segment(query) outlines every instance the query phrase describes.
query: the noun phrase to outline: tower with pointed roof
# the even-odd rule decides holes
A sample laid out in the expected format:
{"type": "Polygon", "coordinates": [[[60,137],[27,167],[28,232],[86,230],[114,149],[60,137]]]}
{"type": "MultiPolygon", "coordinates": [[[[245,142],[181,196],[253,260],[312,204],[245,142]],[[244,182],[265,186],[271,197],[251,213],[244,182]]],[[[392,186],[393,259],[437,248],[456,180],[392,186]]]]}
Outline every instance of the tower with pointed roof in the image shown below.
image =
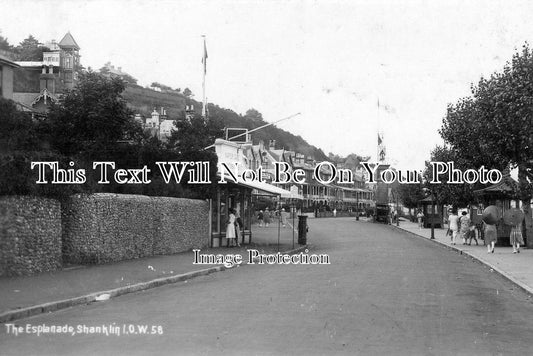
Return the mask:
{"type": "Polygon", "coordinates": [[[77,69],[79,68],[80,60],[79,52],[80,48],[69,31],[67,34],[63,38],[58,44],[60,49],[61,49],[60,54],[60,79],[64,84],[65,88],[70,89],[74,87],[77,80],[77,69]]]}
{"type": "Polygon", "coordinates": [[[66,91],[74,88],[78,80],[77,72],[81,69],[79,50],[81,49],[69,31],[58,44],[54,39],[44,45],[48,50],[44,51],[42,61],[19,61],[15,63],[19,66],[14,72],[14,77],[13,100],[40,113],[45,113],[48,109],[51,101],[56,101],[60,95],[64,94],[66,91]]]}

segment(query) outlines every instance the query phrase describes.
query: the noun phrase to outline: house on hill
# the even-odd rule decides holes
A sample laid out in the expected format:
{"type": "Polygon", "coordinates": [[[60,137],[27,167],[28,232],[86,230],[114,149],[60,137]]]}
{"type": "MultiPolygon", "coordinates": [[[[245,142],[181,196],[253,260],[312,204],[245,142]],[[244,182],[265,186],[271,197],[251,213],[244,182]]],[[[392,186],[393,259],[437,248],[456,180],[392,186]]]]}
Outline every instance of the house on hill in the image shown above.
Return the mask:
{"type": "Polygon", "coordinates": [[[116,67],[109,62],[108,61],[100,71],[103,75],[109,78],[120,78],[122,79],[130,84],[135,84],[137,83],[137,79],[136,79],[126,72],[122,70],[122,67],[116,67]]]}
{"type": "Polygon", "coordinates": [[[162,141],[167,141],[170,137],[173,131],[177,130],[173,120],[168,119],[166,114],[166,110],[161,106],[159,113],[155,107],[150,116],[144,120],[140,114],[135,115],[135,120],[141,123],[145,132],[146,132],[162,141]]]}
{"type": "Polygon", "coordinates": [[[41,61],[21,61],[15,62],[18,66],[14,73],[14,77],[13,100],[25,107],[30,108],[39,113],[45,113],[52,102],[58,100],[59,95],[75,87],[78,79],[77,73],[80,68],[80,57],[79,52],[80,48],[69,31],[59,43],[53,40],[45,44],[47,51],[43,52],[43,57],[41,61]]]}

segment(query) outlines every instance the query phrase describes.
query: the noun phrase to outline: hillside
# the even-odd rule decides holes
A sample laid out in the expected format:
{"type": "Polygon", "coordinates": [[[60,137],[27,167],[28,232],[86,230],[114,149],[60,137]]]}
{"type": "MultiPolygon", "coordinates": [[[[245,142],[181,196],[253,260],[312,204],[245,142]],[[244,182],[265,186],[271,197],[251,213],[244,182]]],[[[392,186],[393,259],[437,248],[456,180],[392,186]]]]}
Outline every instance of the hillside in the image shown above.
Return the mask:
{"type": "MultiPolygon", "coordinates": [[[[175,119],[184,118],[185,105],[193,105],[196,112],[200,113],[202,104],[192,99],[186,98],[183,94],[169,90],[164,92],[160,92],[134,85],[129,85],[123,94],[130,108],[136,113],[140,113],[146,117],[150,115],[154,108],[164,107],[170,119],[175,119]]],[[[271,140],[276,140],[276,148],[283,148],[287,150],[295,151],[314,158],[319,161],[328,159],[325,153],[320,149],[307,143],[301,136],[294,135],[287,131],[278,128],[274,126],[270,126],[252,133],[252,138],[255,145],[261,140],[267,144],[271,140]]],[[[208,104],[209,116],[221,119],[226,127],[246,128],[251,129],[256,128],[267,123],[262,118],[261,114],[255,110],[251,109],[247,114],[243,116],[229,109],[222,108],[216,105],[208,104]]]]}

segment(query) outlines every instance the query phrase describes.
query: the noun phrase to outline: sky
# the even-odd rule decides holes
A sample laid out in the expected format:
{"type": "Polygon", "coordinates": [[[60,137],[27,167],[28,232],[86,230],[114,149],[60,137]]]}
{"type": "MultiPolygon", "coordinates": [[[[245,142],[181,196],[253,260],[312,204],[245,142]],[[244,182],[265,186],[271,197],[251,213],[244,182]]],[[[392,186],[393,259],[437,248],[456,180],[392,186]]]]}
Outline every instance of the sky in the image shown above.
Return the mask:
{"type": "Polygon", "coordinates": [[[80,46],[81,64],[98,70],[108,61],[134,77],[144,86],[157,82],[176,88],[190,88],[198,101],[202,101],[203,39],[205,35],[208,54],[206,83],[207,101],[243,114],[251,108],[257,109],[268,123],[299,113],[296,117],[280,122],[277,126],[303,138],[324,151],[344,156],[353,153],[376,159],[377,131],[382,132],[389,162],[399,169],[422,169],[434,146],[444,144],[438,133],[448,105],[469,94],[472,83],[501,69],[512,56],[533,34],[533,1],[401,1],[261,1],[257,0],[233,1],[71,0],[0,0],[0,32],[12,44],[17,44],[31,34],[43,43],[55,38],[58,42],[68,30],[80,46]]]}

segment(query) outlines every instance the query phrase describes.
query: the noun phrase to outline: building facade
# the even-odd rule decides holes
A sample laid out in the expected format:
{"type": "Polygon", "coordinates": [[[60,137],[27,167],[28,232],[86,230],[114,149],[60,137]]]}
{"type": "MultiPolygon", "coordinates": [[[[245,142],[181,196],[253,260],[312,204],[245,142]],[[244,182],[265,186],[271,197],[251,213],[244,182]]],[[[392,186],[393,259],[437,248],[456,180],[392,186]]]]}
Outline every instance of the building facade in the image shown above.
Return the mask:
{"type": "Polygon", "coordinates": [[[45,113],[53,100],[57,102],[59,95],[74,88],[78,79],[78,73],[81,68],[79,52],[80,48],[69,31],[58,44],[54,39],[44,45],[48,49],[43,52],[43,57],[41,61],[19,61],[15,63],[19,66],[14,73],[14,79],[13,100],[22,105],[39,113],[45,113]]]}
{"type": "Polygon", "coordinates": [[[0,55],[0,97],[7,99],[13,99],[13,71],[20,66],[6,57],[0,55]]]}

